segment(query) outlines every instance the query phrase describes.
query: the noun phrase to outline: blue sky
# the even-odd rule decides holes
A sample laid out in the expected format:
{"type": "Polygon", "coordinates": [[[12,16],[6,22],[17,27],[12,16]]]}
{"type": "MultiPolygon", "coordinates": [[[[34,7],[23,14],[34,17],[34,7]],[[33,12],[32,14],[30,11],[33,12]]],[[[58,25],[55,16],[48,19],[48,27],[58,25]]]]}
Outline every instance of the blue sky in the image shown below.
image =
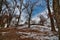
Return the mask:
{"type": "Polygon", "coordinates": [[[45,0],[40,0],[40,5],[36,7],[35,8],[33,12],[33,17],[37,15],[39,14],[37,13],[43,13],[41,12],[45,11],[46,7],[46,3],[45,0]]]}
{"type": "MultiPolygon", "coordinates": [[[[32,14],[34,17],[36,15],[39,13],[43,12],[46,9],[46,3],[45,0],[41,0],[39,1],[40,5],[34,8],[33,14],[32,14]]],[[[8,1],[8,3],[11,3],[12,6],[12,0],[7,0],[8,1]]],[[[16,1],[18,2],[19,5],[19,0],[16,1]]],[[[33,3],[35,0],[32,0],[33,3]]],[[[50,1],[51,1],[51,0],[50,1]]],[[[51,2],[50,2],[51,3],[51,2]]]]}
{"type": "MultiPolygon", "coordinates": [[[[42,13],[44,14],[45,12],[43,11],[46,11],[46,4],[45,0],[40,0],[38,4],[40,3],[40,5],[35,7],[32,15],[32,18],[34,18],[38,15],[42,13]]],[[[25,14],[22,15],[21,19],[25,21],[26,19],[25,15],[27,15],[23,12],[25,14]]],[[[8,2],[9,4],[10,2],[10,6],[13,6],[12,1],[14,0],[7,0],[8,2]]],[[[19,15],[19,10],[16,8],[15,7],[15,12],[13,12],[19,15]]],[[[52,1],[53,0],[50,0],[50,6],[52,2],[52,1]]],[[[21,2],[17,0],[18,6],[19,4],[19,2],[21,2]]],[[[35,0],[32,0],[33,3],[35,0]]],[[[25,2],[25,1],[24,0],[24,2],[25,2]]],[[[3,7],[4,7],[4,6],[3,5],[3,7]]],[[[5,5],[5,7],[6,7],[6,6],[5,5]]]]}
{"type": "MultiPolygon", "coordinates": [[[[33,15],[38,15],[36,14],[41,13],[46,10],[47,6],[46,8],[46,1],[44,0],[40,0],[41,5],[35,8],[34,13],[33,11],[33,15]]],[[[48,0],[50,1],[50,7],[52,7],[52,0],[48,0]]]]}

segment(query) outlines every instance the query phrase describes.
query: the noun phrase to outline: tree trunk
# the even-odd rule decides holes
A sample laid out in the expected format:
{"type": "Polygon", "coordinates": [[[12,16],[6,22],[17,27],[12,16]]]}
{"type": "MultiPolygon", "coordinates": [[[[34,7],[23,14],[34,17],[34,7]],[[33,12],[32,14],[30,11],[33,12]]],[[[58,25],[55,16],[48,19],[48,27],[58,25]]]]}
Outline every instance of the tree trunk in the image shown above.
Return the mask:
{"type": "Polygon", "coordinates": [[[2,0],[0,0],[0,14],[2,10],[2,0]]]}
{"type": "Polygon", "coordinates": [[[60,40],[60,9],[59,0],[53,0],[53,8],[55,16],[58,29],[59,39],[60,40]]]}
{"type": "Polygon", "coordinates": [[[28,28],[30,28],[30,24],[31,18],[31,14],[29,14],[28,24],[28,28]]]}
{"type": "Polygon", "coordinates": [[[20,0],[20,10],[19,8],[20,13],[18,19],[18,21],[16,27],[17,27],[20,22],[21,19],[22,9],[23,0],[20,0]]]}
{"type": "Polygon", "coordinates": [[[29,15],[28,24],[28,28],[30,28],[30,26],[31,22],[30,24],[32,14],[33,8],[31,8],[29,15]]]}
{"type": "Polygon", "coordinates": [[[9,27],[12,20],[12,15],[10,14],[8,18],[8,23],[7,27],[9,27]]]}
{"type": "Polygon", "coordinates": [[[54,25],[54,20],[52,14],[51,16],[51,12],[49,4],[49,0],[47,0],[47,7],[50,19],[51,23],[51,31],[56,31],[54,25]]]}

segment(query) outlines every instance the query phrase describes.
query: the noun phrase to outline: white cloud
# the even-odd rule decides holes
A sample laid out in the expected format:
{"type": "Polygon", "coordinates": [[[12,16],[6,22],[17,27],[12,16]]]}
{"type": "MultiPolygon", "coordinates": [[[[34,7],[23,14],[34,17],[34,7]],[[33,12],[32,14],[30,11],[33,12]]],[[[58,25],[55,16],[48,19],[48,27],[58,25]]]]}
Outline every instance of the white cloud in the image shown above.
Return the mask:
{"type": "MultiPolygon", "coordinates": [[[[36,16],[31,19],[36,21],[36,22],[40,21],[40,20],[39,16],[42,15],[47,19],[48,19],[50,23],[50,18],[49,20],[47,14],[48,16],[48,10],[46,9],[40,13],[37,13],[37,15],[34,15],[36,16]]],[[[52,8],[50,8],[51,10],[51,12],[53,12],[52,8]]]]}

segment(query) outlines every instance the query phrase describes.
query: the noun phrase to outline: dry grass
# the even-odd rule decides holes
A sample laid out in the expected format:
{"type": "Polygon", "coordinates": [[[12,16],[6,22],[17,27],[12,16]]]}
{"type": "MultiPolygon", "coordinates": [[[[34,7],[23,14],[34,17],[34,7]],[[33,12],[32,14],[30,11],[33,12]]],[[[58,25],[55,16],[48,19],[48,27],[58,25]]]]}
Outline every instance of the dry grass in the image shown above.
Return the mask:
{"type": "Polygon", "coordinates": [[[35,30],[33,30],[29,28],[18,29],[14,28],[4,28],[0,29],[0,40],[37,40],[33,38],[28,38],[30,37],[26,38],[27,37],[24,38],[20,37],[24,34],[20,35],[22,34],[18,34],[15,32],[22,32],[31,33],[32,32],[40,34],[39,35],[43,34],[48,35],[48,32],[42,32],[38,30],[33,29],[35,30]],[[9,32],[3,35],[1,33],[4,32],[9,32]]]}
{"type": "Polygon", "coordinates": [[[23,35],[18,35],[15,33],[7,33],[3,35],[0,35],[0,40],[36,40],[32,38],[27,37],[29,38],[24,38],[20,37],[23,35]]]}
{"type": "MultiPolygon", "coordinates": [[[[26,33],[30,32],[41,33],[43,33],[43,32],[39,31],[40,30],[33,29],[33,30],[29,28],[20,29],[12,28],[2,28],[4,29],[0,29],[0,32],[12,32],[10,33],[19,32],[28,32],[26,33]]],[[[48,32],[44,32],[45,33],[46,33],[48,32]]]]}
{"type": "Polygon", "coordinates": [[[0,40],[37,40],[35,39],[27,37],[29,38],[21,38],[22,35],[20,35],[16,34],[17,31],[22,32],[28,32],[28,31],[32,32],[32,29],[31,31],[27,29],[28,30],[19,29],[19,30],[15,28],[2,28],[4,29],[0,29],[0,36],[0,40]],[[1,33],[3,32],[7,32],[9,33],[5,33],[3,36],[1,33]]]}

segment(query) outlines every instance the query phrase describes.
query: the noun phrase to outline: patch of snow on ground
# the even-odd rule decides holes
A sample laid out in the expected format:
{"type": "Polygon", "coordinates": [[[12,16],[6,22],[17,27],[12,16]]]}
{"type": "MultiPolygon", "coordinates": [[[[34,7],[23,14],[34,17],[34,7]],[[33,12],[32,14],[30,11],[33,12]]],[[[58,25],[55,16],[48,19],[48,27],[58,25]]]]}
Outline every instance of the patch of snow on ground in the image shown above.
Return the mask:
{"type": "MultiPolygon", "coordinates": [[[[48,35],[35,33],[31,32],[33,33],[28,32],[30,33],[23,32],[19,32],[19,34],[22,33],[23,34],[27,34],[24,36],[29,37],[36,38],[38,40],[58,40],[58,36],[54,35],[51,31],[51,27],[44,26],[40,26],[34,25],[35,26],[31,26],[31,29],[35,30],[33,29],[38,30],[44,32],[48,32],[49,34],[48,35]]],[[[25,28],[25,26],[23,27],[21,28],[25,28]]],[[[27,27],[28,26],[26,26],[26,27],[27,27]]],[[[57,28],[57,30],[58,30],[58,29],[57,28]]]]}

